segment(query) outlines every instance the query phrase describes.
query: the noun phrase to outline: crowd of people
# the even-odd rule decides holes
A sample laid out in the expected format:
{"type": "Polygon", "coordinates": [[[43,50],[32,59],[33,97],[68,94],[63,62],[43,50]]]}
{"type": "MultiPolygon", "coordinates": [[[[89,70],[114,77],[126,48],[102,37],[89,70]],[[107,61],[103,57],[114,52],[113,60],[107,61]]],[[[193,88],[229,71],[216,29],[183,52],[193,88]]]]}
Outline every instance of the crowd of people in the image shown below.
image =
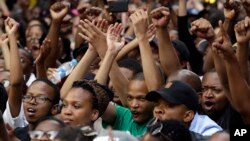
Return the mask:
{"type": "MultiPolygon", "coordinates": [[[[230,141],[229,133],[237,127],[242,127],[250,124],[250,78],[249,74],[250,44],[250,0],[128,0],[128,10],[116,12],[109,7],[112,0],[0,0],[0,116],[0,141],[230,141]],[[77,60],[77,64],[67,77],[60,78],[58,82],[52,81],[60,70],[56,68],[75,59],[77,60]]],[[[127,5],[118,5],[123,8],[127,5]]]]}

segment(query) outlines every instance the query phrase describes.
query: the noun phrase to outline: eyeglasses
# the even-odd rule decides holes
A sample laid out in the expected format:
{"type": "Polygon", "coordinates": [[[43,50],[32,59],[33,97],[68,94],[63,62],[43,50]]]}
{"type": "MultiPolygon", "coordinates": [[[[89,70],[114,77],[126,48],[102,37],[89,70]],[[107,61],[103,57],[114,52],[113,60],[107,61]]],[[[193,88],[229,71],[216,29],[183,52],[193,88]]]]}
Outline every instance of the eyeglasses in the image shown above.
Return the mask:
{"type": "Polygon", "coordinates": [[[169,141],[174,141],[169,137],[172,135],[167,135],[163,133],[162,134],[163,125],[161,121],[157,118],[152,119],[148,124],[147,127],[149,131],[149,133],[153,136],[159,136],[163,138],[164,140],[169,141]]]}
{"type": "Polygon", "coordinates": [[[52,100],[46,97],[42,96],[38,96],[24,95],[23,98],[24,103],[25,102],[29,102],[33,100],[34,97],[36,103],[42,104],[46,102],[46,101],[53,102],[52,100]]]}
{"type": "Polygon", "coordinates": [[[58,131],[42,131],[37,130],[33,131],[29,131],[29,135],[31,139],[40,139],[44,136],[47,136],[49,140],[54,140],[58,133],[58,131]]]}

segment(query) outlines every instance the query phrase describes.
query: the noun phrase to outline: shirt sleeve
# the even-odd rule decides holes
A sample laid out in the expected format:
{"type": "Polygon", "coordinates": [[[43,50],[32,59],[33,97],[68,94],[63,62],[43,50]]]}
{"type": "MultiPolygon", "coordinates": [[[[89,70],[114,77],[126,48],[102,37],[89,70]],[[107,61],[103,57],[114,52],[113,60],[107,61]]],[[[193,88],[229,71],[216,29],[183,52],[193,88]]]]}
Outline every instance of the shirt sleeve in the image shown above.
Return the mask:
{"type": "Polygon", "coordinates": [[[26,120],[23,107],[23,103],[22,103],[19,115],[16,117],[12,117],[9,106],[9,104],[7,101],[6,105],[6,109],[3,114],[3,118],[5,123],[8,123],[11,127],[15,129],[15,128],[20,127],[26,127],[28,124],[27,120],[26,120]]]}

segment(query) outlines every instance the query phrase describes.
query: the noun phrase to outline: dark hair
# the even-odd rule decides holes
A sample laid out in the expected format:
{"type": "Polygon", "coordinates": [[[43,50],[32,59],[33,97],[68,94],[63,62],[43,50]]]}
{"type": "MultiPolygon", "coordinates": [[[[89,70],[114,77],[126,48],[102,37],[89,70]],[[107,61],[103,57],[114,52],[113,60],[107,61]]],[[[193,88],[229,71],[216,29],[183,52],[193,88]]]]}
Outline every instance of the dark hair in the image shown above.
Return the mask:
{"type": "Polygon", "coordinates": [[[135,74],[133,78],[131,79],[133,80],[137,80],[144,81],[145,80],[143,72],[138,72],[140,73],[135,74]]]}
{"type": "Polygon", "coordinates": [[[92,94],[92,106],[93,108],[98,110],[99,112],[99,118],[105,112],[107,107],[109,103],[113,98],[114,95],[112,91],[110,90],[105,86],[98,83],[94,80],[83,80],[81,81],[76,81],[74,82],[72,87],[75,88],[81,88],[88,91],[92,94]]]}
{"type": "MultiPolygon", "coordinates": [[[[182,122],[175,120],[167,120],[163,121],[159,121],[154,124],[155,125],[149,126],[148,127],[148,131],[149,133],[153,133],[155,130],[159,129],[160,126],[162,126],[161,133],[165,136],[169,138],[170,140],[177,141],[190,141],[192,140],[191,137],[189,130],[182,122]]],[[[157,134],[156,136],[161,136],[161,134],[157,134]]]]}
{"type": "Polygon", "coordinates": [[[8,97],[7,93],[5,89],[5,88],[1,82],[0,85],[0,109],[3,113],[4,112],[6,108],[6,104],[8,97]]]}
{"type": "Polygon", "coordinates": [[[56,121],[58,124],[59,122],[59,124],[61,128],[65,127],[64,121],[63,123],[60,119],[59,119],[53,116],[45,116],[47,117],[43,117],[36,122],[33,128],[34,130],[41,122],[49,120],[56,121]]]}
{"type": "Polygon", "coordinates": [[[49,80],[45,78],[40,78],[36,79],[35,81],[33,81],[31,85],[36,82],[39,82],[40,81],[45,83],[51,87],[53,89],[54,93],[54,97],[52,102],[54,103],[52,104],[58,104],[60,99],[60,91],[58,87],[56,87],[58,86],[54,84],[49,80]]]}
{"type": "Polygon", "coordinates": [[[123,67],[129,69],[129,70],[133,71],[134,74],[136,74],[143,71],[142,68],[141,64],[136,60],[128,58],[126,59],[125,59],[118,61],[118,65],[119,67],[123,67]]]}
{"type": "Polygon", "coordinates": [[[96,137],[95,135],[93,136],[85,135],[84,131],[80,130],[82,129],[78,127],[72,127],[68,126],[63,128],[59,131],[58,135],[54,138],[57,139],[59,139],[61,141],[70,141],[68,140],[73,141],[94,141],[92,140],[96,137]]]}

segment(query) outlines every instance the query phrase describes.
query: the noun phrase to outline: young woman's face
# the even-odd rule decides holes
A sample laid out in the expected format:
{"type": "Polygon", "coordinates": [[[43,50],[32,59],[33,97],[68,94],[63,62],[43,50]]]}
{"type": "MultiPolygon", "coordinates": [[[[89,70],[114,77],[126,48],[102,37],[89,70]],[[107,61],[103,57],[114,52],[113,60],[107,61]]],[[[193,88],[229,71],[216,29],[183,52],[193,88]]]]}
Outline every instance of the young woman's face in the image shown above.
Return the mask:
{"type": "Polygon", "coordinates": [[[40,39],[42,38],[43,32],[40,26],[38,25],[34,25],[30,26],[27,30],[26,35],[26,42],[27,48],[31,51],[33,58],[33,59],[37,59],[35,58],[39,55],[40,51],[40,39]]]}
{"type": "Polygon", "coordinates": [[[93,121],[95,121],[98,117],[98,111],[92,107],[92,94],[88,91],[81,88],[72,88],[67,95],[63,100],[63,107],[61,113],[62,120],[63,120],[65,124],[76,126],[77,125],[91,125],[93,121]]]}

